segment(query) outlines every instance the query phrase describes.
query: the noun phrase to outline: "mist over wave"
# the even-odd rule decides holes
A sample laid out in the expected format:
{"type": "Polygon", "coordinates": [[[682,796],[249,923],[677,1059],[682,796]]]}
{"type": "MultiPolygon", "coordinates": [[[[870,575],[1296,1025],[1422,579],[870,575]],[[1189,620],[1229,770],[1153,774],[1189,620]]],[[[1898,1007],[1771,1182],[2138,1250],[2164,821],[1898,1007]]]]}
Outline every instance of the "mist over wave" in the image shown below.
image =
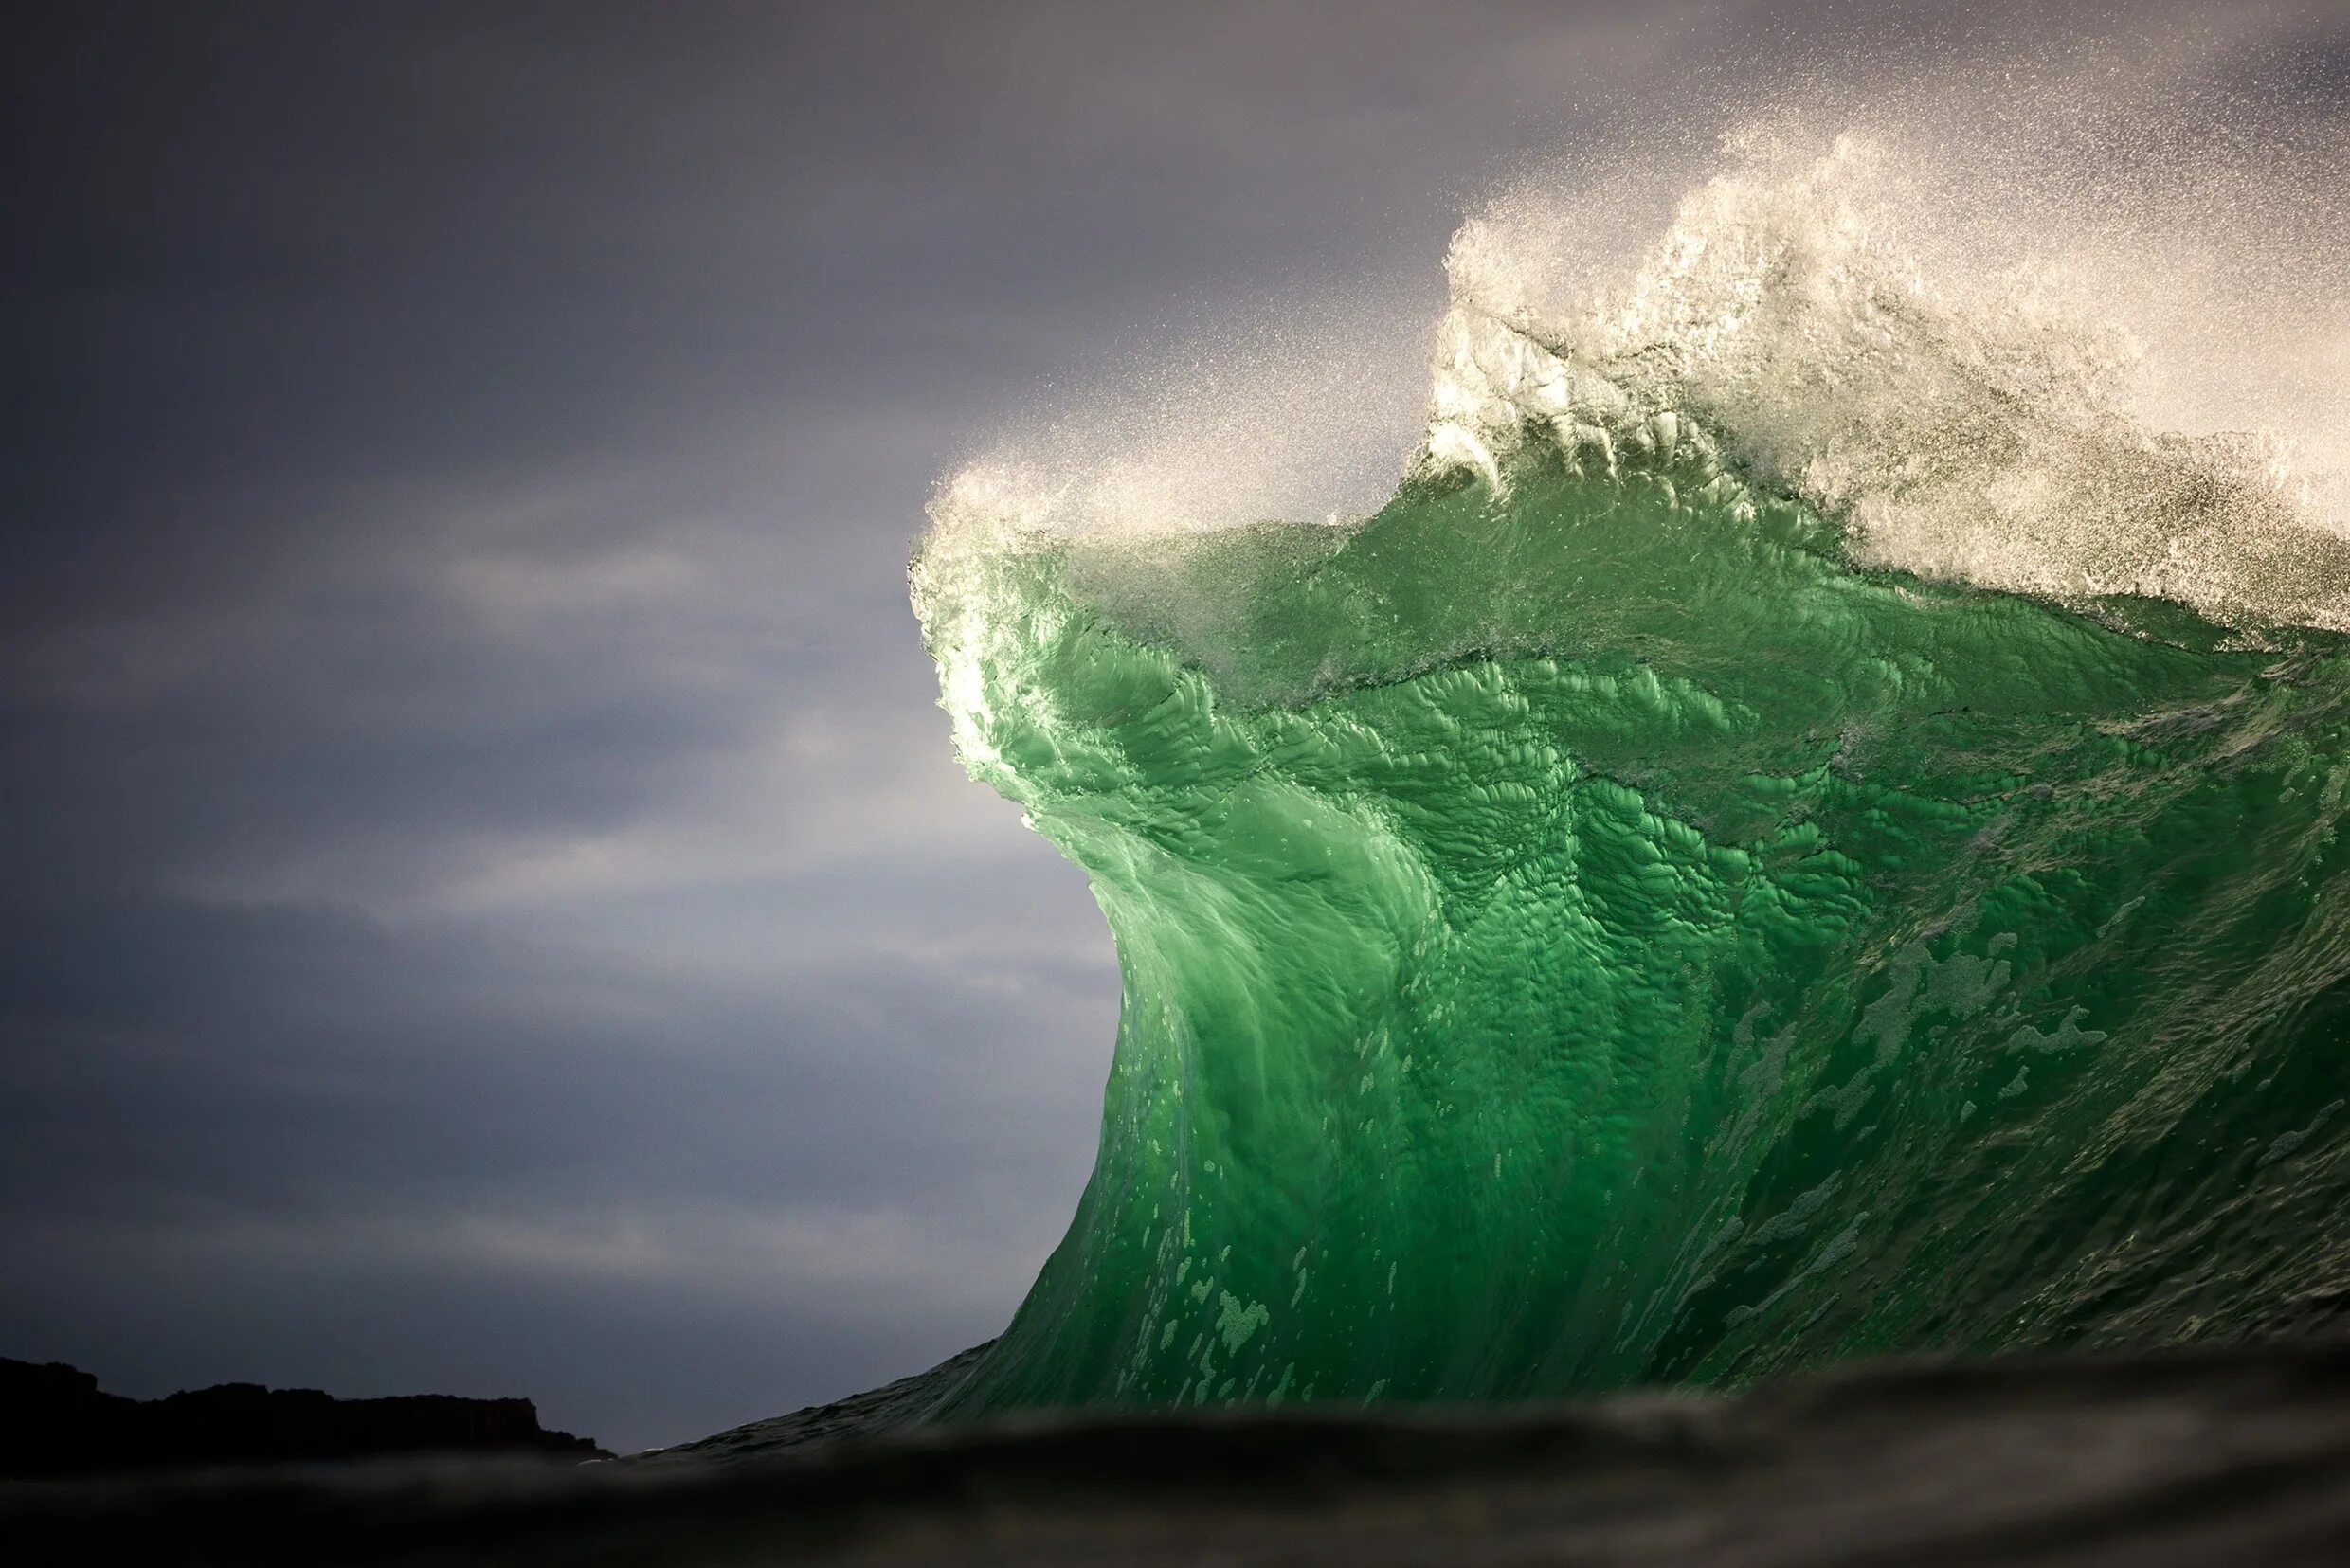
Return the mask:
{"type": "Polygon", "coordinates": [[[1133,532],[1365,514],[1383,501],[1415,422],[1426,431],[1407,468],[1468,465],[1488,477],[1529,435],[1577,453],[1658,440],[1655,414],[1765,487],[1799,494],[1845,525],[1855,560],[2034,593],[2155,592],[2232,615],[2326,619],[2333,582],[2297,583],[2277,530],[2350,531],[2350,195],[2335,173],[2350,156],[2350,117],[2216,51],[2169,45],[1927,60],[1854,76],[1824,64],[1763,96],[1704,81],[1691,97],[1714,112],[1606,101],[1597,141],[1535,160],[1478,199],[1450,245],[1441,319],[1422,319],[1411,288],[1360,283],[1189,332],[998,439],[942,485],[942,514],[972,510],[1059,531],[1133,532]],[[1433,341],[1432,374],[1407,377],[1395,346],[1433,341]]]}

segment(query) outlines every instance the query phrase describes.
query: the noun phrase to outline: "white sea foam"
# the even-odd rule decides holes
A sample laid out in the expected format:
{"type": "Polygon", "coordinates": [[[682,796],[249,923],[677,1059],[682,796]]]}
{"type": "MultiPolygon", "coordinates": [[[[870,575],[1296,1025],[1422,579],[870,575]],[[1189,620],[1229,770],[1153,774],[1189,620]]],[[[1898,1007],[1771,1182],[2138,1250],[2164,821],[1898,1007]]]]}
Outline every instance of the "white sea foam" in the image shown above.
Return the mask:
{"type": "Polygon", "coordinates": [[[2171,597],[2221,620],[2350,626],[2350,547],[2344,546],[2339,415],[2345,388],[2305,369],[2342,352],[2341,301],[2258,294],[2292,273],[2260,263],[2261,234],[2238,233],[2228,314],[2255,342],[2159,340],[2193,309],[2191,279],[2213,278],[2212,236],[2174,227],[2156,290],[2095,211],[2052,223],[2044,207],[2064,192],[2045,172],[2000,207],[1899,150],[1848,131],[1808,156],[1729,137],[1726,168],[1688,193],[1665,234],[1624,272],[1551,283],[1572,253],[1572,202],[1523,189],[1462,226],[1448,257],[1453,303],[1438,334],[1430,427],[1420,462],[1504,482],[1513,449],[1531,438],[1554,442],[1576,462],[1612,470],[1629,446],[1647,459],[1685,444],[1717,449],[1761,485],[1797,494],[1843,522],[1856,562],[2063,599],[2121,592],[2171,597]],[[2301,325],[2299,343],[2257,330],[2264,315],[2301,325]],[[2163,402],[2173,417],[2204,415],[2204,428],[2164,427],[2154,415],[2163,402]],[[2210,423],[2251,411],[2276,423],[2232,430],[2210,423]],[[2280,373],[2266,387],[2249,353],[2271,355],[2280,373]],[[2200,351],[2202,377],[2178,363],[2200,351]]]}
{"type": "MultiPolygon", "coordinates": [[[[1843,525],[1854,563],[2070,601],[2121,592],[2173,598],[2227,623],[2350,626],[2350,126],[2318,107],[2249,98],[2171,63],[2117,74],[2107,63],[2075,59],[2061,68],[1918,71],[1900,89],[1801,83],[1802,109],[1744,114],[1695,170],[1685,138],[1661,138],[1529,175],[1464,222],[1452,243],[1419,469],[1470,471],[1499,486],[1531,440],[1596,474],[1681,451],[1709,455],[1764,489],[1799,496],[1843,525]]],[[[941,524],[1113,535],[1357,511],[1371,498],[1365,430],[1388,431],[1397,397],[1368,342],[1417,329],[1393,309],[1330,308],[1310,329],[1253,330],[1154,371],[1144,394],[1104,401],[947,481],[932,510],[941,524]]]]}

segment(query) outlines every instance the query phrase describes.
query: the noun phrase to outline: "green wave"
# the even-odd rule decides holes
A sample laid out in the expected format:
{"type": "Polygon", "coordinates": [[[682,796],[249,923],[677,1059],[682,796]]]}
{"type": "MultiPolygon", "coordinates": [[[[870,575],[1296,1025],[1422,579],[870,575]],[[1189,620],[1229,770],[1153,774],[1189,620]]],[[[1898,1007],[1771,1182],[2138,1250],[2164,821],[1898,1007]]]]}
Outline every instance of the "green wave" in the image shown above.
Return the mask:
{"type": "Polygon", "coordinates": [[[1760,495],[1684,445],[1676,458],[1589,478],[1560,458],[1522,457],[1505,483],[1426,471],[1368,522],[1091,538],[1028,531],[949,496],[914,564],[913,587],[964,761],[1086,872],[1116,940],[1125,995],[1095,1170],[1071,1228],[1013,1322],[946,1410],[1313,1399],[1496,1400],[1657,1383],[1727,1384],[1859,1352],[2163,1343],[2275,1332],[2328,1309],[2350,1280],[2350,946],[2339,827],[2350,777],[2350,671],[2342,639],[2317,631],[2231,632],[2159,599],[2052,604],[1848,565],[1837,529],[1800,502],[1760,495]]]}

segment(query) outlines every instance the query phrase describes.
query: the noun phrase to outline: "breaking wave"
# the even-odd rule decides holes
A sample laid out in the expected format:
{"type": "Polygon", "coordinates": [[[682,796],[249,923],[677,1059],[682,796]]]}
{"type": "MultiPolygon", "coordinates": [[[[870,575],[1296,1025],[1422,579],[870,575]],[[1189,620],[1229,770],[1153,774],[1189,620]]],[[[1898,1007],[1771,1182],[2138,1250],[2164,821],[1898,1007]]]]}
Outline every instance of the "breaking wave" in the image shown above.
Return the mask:
{"type": "MultiPolygon", "coordinates": [[[[1664,1382],[1725,1383],[1860,1351],[2171,1343],[2289,1329],[2350,1302],[2350,854],[2337,833],[2350,786],[2350,556],[2328,431],[2167,428],[2148,416],[2190,383],[2106,303],[2162,295],[2164,280],[2080,260],[1984,247],[1896,139],[1747,129],[1620,265],[1579,249],[1591,206],[1517,191],[1455,238],[1425,436],[1392,499],[1366,519],[1202,527],[1165,502],[1121,513],[1139,483],[985,461],[943,483],[912,583],[962,760],[1086,872],[1118,944],[1125,998],[1096,1167],[1075,1221],[1015,1320],[945,1408],[1339,1398],[1495,1399],[1664,1382]]],[[[2318,408],[2341,389],[2313,371],[2293,395],[2318,408]]],[[[2166,284],[2177,306],[2211,280],[2188,268],[2166,284]]]]}

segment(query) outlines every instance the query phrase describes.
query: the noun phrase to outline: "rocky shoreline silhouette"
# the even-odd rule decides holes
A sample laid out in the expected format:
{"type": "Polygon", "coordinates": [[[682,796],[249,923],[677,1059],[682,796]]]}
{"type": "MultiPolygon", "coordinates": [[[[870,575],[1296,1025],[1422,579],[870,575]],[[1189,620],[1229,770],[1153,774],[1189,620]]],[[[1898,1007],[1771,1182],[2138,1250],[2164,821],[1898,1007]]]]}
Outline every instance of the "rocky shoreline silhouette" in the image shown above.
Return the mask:
{"type": "Polygon", "coordinates": [[[95,1375],[63,1363],[35,1363],[0,1357],[0,1476],[56,1477],[209,1467],[328,1462],[429,1453],[521,1455],[578,1461],[610,1456],[594,1440],[541,1427],[533,1402],[526,1398],[474,1398],[437,1395],[346,1399],[310,1389],[273,1389],[251,1383],[226,1383],[144,1402],[102,1391],[95,1375]]]}

